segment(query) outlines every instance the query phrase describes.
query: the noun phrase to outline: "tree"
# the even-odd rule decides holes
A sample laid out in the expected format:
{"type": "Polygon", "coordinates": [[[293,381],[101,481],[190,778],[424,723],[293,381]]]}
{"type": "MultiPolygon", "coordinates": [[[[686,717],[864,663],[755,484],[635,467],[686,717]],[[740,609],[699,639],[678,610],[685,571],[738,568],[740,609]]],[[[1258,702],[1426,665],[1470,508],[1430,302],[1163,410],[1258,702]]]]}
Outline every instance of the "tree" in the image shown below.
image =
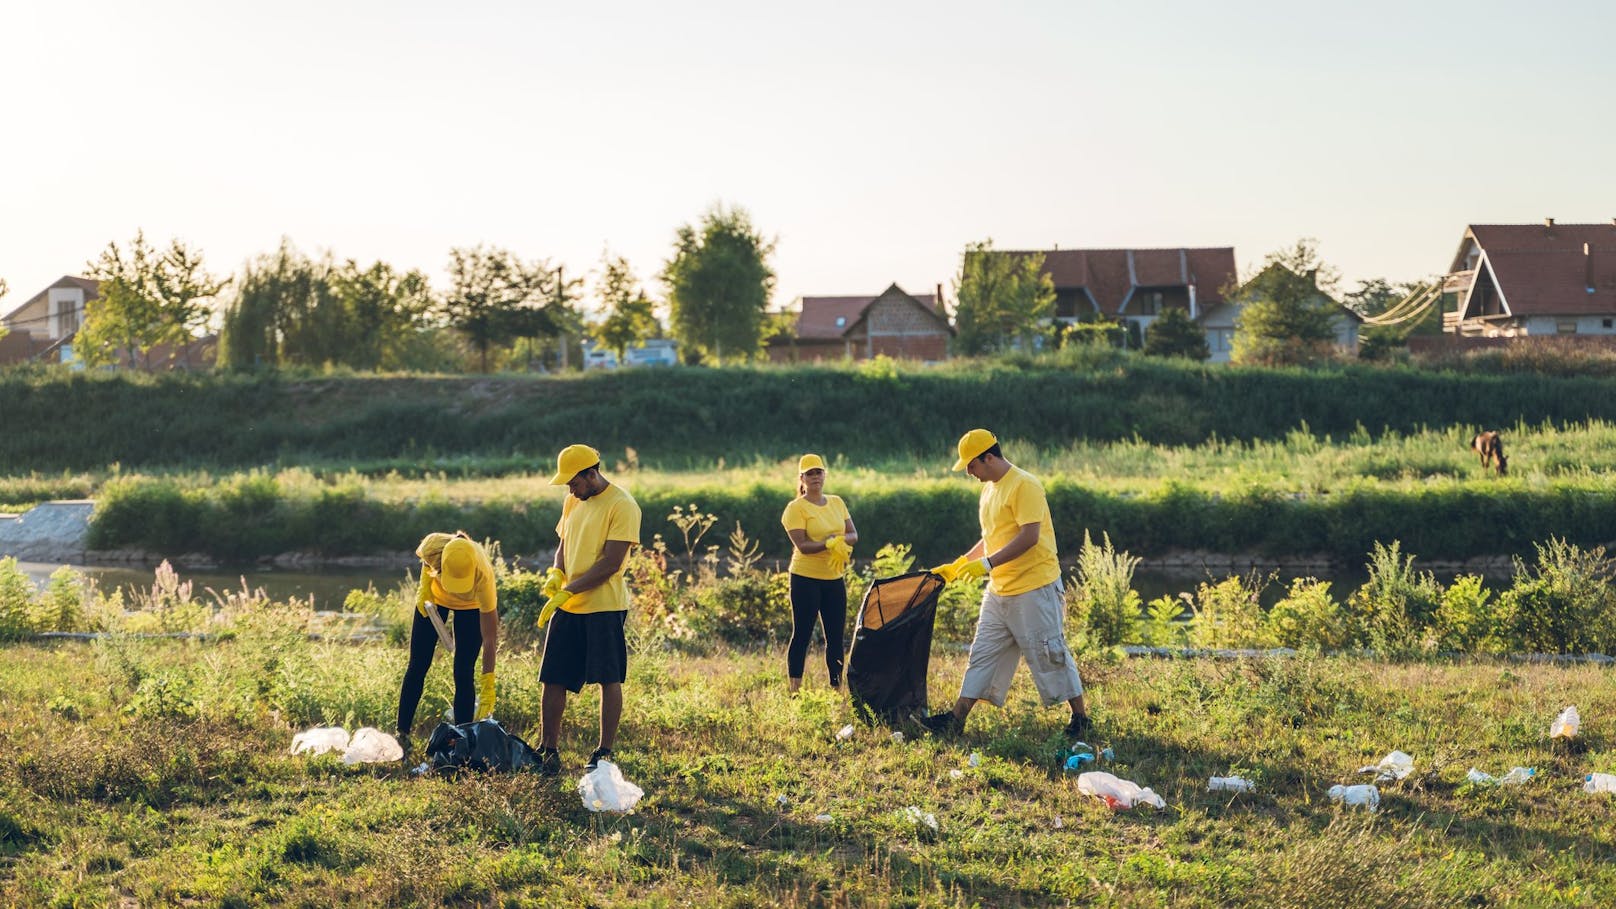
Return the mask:
{"type": "Polygon", "coordinates": [[[776,246],[755,230],[745,209],[715,204],[703,217],[699,226],[681,225],[677,230],[674,256],[666,262],[660,276],[667,289],[672,333],[688,356],[693,354],[721,362],[727,358],[741,360],[757,357],[762,348],[764,317],[777,277],[767,263],[776,246]]]}
{"type": "Polygon", "coordinates": [[[1186,310],[1174,306],[1167,308],[1150,324],[1143,349],[1144,354],[1151,356],[1188,358],[1197,361],[1204,361],[1210,358],[1210,350],[1204,330],[1190,318],[1186,310]]]}
{"type": "Polygon", "coordinates": [[[350,260],[330,274],[331,296],[345,315],[344,325],[347,330],[341,362],[358,369],[409,368],[412,364],[411,341],[425,326],[434,302],[429,282],[425,275],[416,270],[399,273],[386,263],[378,261],[363,269],[354,260],[350,260]]]}
{"type": "Polygon", "coordinates": [[[609,254],[603,257],[604,269],[595,292],[605,308],[604,316],[591,333],[597,343],[614,351],[621,363],[625,357],[627,348],[657,335],[661,328],[654,314],[653,303],[639,286],[626,258],[620,256],[613,258],[609,254]]]}
{"type": "MultiPolygon", "coordinates": [[[[1397,355],[1397,351],[1405,347],[1410,336],[1416,334],[1440,334],[1442,329],[1442,308],[1437,299],[1416,316],[1388,325],[1365,325],[1360,332],[1359,357],[1368,360],[1387,360],[1397,355]]],[[[1343,303],[1362,316],[1372,317],[1381,315],[1425,289],[1426,285],[1411,282],[1393,283],[1383,279],[1376,278],[1361,281],[1358,289],[1344,296],[1343,303]]]]}
{"type": "Polygon", "coordinates": [[[114,362],[120,352],[127,354],[131,364],[150,367],[149,352],[159,344],[183,345],[204,327],[211,311],[208,303],[228,282],[207,274],[200,254],[174,238],[166,250],[158,251],[138,231],[127,251],[110,242],[97,261],[88,264],[90,276],[99,282],[98,298],[87,302],[84,321],[75,339],[76,352],[90,366],[114,362]]]}
{"type": "Polygon", "coordinates": [[[957,345],[961,352],[970,355],[998,351],[1013,347],[1032,347],[1050,334],[1049,319],[1054,310],[1055,294],[1051,277],[1042,271],[1045,256],[1040,253],[1011,253],[994,251],[990,240],[968,244],[962,258],[961,270],[955,281],[957,345]]]}
{"type": "Polygon", "coordinates": [[[1329,295],[1339,282],[1339,273],[1319,260],[1316,240],[1302,239],[1293,247],[1268,255],[1263,270],[1231,295],[1243,304],[1237,319],[1232,355],[1234,362],[1278,365],[1310,363],[1330,358],[1334,339],[1333,321],[1342,314],[1339,306],[1329,295]]]}
{"type": "Polygon", "coordinates": [[[524,263],[510,251],[479,246],[472,248],[455,248],[450,251],[450,288],[442,302],[442,313],[450,324],[460,330],[478,353],[481,372],[489,371],[489,349],[509,338],[559,333],[561,312],[547,311],[558,303],[565,311],[580,281],[566,281],[560,269],[551,269],[546,262],[524,263]]]}

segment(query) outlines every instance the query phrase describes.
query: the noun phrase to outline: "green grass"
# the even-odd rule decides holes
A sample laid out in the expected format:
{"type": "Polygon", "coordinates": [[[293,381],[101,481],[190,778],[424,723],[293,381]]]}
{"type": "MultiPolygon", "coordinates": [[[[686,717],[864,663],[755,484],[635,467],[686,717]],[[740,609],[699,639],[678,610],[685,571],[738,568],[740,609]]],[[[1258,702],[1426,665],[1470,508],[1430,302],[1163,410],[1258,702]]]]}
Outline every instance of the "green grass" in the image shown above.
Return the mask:
{"type": "MultiPolygon", "coordinates": [[[[782,653],[745,651],[687,655],[646,642],[633,658],[620,751],[624,772],[648,792],[635,815],[588,814],[571,787],[592,741],[595,701],[587,692],[570,704],[562,781],[523,776],[413,779],[397,767],[356,768],[284,754],[293,731],[325,720],[386,726],[404,657],[401,647],[318,645],[269,630],[212,643],[112,640],[100,644],[8,645],[0,672],[0,902],[57,905],[173,904],[743,905],[1606,906],[1616,884],[1612,801],[1579,791],[1584,772],[1616,769],[1616,743],[1605,719],[1616,714],[1616,687],[1602,668],[1479,662],[1394,665],[1322,658],[1248,662],[1082,661],[1102,741],[1116,749],[1116,774],[1154,787],[1169,808],[1115,813],[1084,797],[1058,768],[1062,709],[1040,709],[1023,671],[1004,710],[980,707],[961,741],[890,740],[885,730],[864,729],[842,744],[834,731],[852,718],[846,701],[814,683],[796,700],[784,695],[782,653]],[[1324,791],[1396,747],[1416,756],[1416,775],[1384,786],[1378,816],[1334,807],[1324,791]],[[1539,768],[1539,779],[1519,789],[1477,790],[1462,783],[1471,764],[1497,773],[1516,763],[1539,768]],[[1576,748],[1550,746],[1547,724],[1567,702],[1579,705],[1586,725],[1576,748]],[[1206,793],[1205,777],[1236,770],[1260,781],[1255,796],[1206,793]],[[935,835],[903,819],[909,804],[938,817],[935,835]],[[169,700],[150,696],[162,678],[175,683],[169,700]]],[[[500,714],[516,732],[532,735],[537,710],[534,652],[503,656],[500,714]]],[[[945,701],[957,686],[964,658],[952,651],[933,656],[933,700],[945,701]]],[[[434,667],[422,716],[442,710],[448,695],[445,667],[434,667]]]]}

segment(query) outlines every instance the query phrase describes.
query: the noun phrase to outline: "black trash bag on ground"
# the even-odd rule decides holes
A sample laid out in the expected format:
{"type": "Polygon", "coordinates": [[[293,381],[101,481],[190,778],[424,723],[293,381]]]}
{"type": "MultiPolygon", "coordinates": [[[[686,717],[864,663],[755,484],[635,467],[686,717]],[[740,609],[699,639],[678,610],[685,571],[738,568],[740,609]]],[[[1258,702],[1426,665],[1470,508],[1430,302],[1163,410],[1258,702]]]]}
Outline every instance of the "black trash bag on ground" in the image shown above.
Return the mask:
{"type": "Polygon", "coordinates": [[[923,570],[873,582],[865,595],[857,616],[848,663],[847,680],[854,707],[867,722],[878,721],[893,724],[917,715],[924,716],[927,710],[927,679],[936,608],[944,583],[939,576],[923,570]]]}
{"type": "Polygon", "coordinates": [[[434,770],[463,769],[504,772],[535,769],[539,763],[535,750],[519,737],[507,732],[495,719],[457,725],[443,722],[435,728],[429,740],[426,751],[428,761],[434,770]]]}

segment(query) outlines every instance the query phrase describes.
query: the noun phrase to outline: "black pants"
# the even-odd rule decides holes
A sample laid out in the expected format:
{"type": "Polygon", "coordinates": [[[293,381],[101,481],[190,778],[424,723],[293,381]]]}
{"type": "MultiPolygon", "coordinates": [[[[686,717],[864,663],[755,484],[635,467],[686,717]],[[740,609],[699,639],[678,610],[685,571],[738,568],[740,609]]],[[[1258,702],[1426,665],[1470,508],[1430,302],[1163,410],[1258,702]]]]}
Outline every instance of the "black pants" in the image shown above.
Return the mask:
{"type": "Polygon", "coordinates": [[[825,658],[831,685],[839,685],[842,677],[844,629],[846,618],[846,587],[843,579],[823,580],[793,574],[789,575],[790,597],[793,614],[793,632],[788,648],[788,674],[790,678],[802,678],[807,652],[816,620],[822,620],[825,640],[825,658]]]}
{"type": "MultiPolygon", "coordinates": [[[[438,609],[440,616],[448,626],[452,616],[452,629],[455,641],[453,661],[454,699],[453,704],[454,722],[459,723],[470,722],[474,712],[477,693],[477,670],[482,641],[480,611],[476,609],[451,610],[445,607],[428,604],[427,609],[438,609]]],[[[417,610],[410,635],[410,655],[400,692],[396,729],[403,734],[411,732],[416,712],[439,638],[430,620],[417,610]]]]}

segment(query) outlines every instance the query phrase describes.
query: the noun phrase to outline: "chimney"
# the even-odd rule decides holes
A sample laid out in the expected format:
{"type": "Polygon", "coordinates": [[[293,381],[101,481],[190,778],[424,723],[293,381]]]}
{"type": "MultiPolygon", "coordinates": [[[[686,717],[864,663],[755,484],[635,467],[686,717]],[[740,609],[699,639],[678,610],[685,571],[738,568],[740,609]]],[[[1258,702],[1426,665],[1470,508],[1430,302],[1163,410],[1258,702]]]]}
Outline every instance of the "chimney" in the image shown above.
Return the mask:
{"type": "Polygon", "coordinates": [[[1552,228],[1555,224],[1554,218],[1550,217],[1546,217],[1544,220],[1544,227],[1552,228]]]}
{"type": "Polygon", "coordinates": [[[943,284],[937,282],[936,287],[935,303],[938,312],[945,312],[944,307],[943,284]]]}
{"type": "Polygon", "coordinates": [[[1594,262],[1590,243],[1584,242],[1583,250],[1585,257],[1585,284],[1586,292],[1591,294],[1596,292],[1596,287],[1594,262]]]}

